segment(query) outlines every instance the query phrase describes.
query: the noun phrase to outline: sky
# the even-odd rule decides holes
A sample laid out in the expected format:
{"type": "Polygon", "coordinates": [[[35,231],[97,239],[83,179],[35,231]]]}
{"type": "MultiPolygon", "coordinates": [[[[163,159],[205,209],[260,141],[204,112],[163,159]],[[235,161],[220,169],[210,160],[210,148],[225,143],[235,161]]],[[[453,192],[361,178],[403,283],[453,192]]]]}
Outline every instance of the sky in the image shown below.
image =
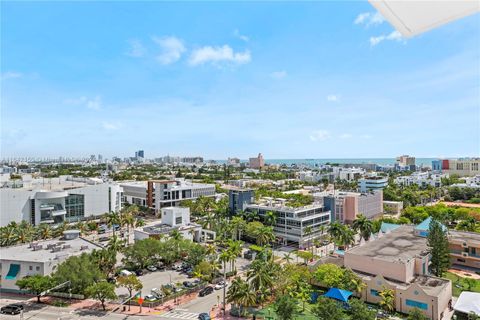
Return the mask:
{"type": "Polygon", "coordinates": [[[479,14],[459,20],[413,38],[405,39],[366,1],[304,2],[91,2],[1,2],[1,157],[25,157],[86,156],[99,153],[105,157],[134,155],[135,150],[144,149],[147,159],[166,155],[190,156],[199,155],[208,159],[247,158],[262,152],[266,159],[309,158],[380,158],[409,154],[419,157],[480,156],[480,18],[479,14]]]}

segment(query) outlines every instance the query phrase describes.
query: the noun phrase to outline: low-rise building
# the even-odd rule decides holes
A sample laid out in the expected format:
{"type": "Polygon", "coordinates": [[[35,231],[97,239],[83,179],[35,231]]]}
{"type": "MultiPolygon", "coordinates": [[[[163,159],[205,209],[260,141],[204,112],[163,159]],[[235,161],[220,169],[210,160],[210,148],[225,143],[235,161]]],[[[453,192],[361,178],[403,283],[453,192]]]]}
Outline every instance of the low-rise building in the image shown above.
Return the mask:
{"type": "Polygon", "coordinates": [[[323,197],[323,203],[326,208],[332,212],[332,221],[339,221],[345,223],[351,223],[356,219],[359,214],[362,214],[369,219],[373,219],[382,215],[383,211],[383,192],[380,190],[362,193],[352,192],[346,192],[342,191],[329,193],[323,197]]]}
{"type": "Polygon", "coordinates": [[[198,242],[203,242],[214,241],[216,232],[204,229],[198,224],[190,222],[190,209],[181,207],[167,207],[161,209],[161,221],[157,221],[142,227],[136,228],[134,231],[134,240],[142,240],[148,238],[160,239],[167,238],[176,229],[182,236],[185,239],[198,242]]]}
{"type": "Polygon", "coordinates": [[[101,247],[82,238],[78,237],[78,231],[74,235],[70,229],[64,239],[55,239],[30,243],[2,248],[0,260],[1,281],[0,286],[0,291],[5,292],[19,292],[19,287],[15,284],[18,280],[27,276],[40,275],[44,276],[52,274],[58,265],[69,257],[91,252],[95,249],[101,249],[101,247]]]}
{"type": "Polygon", "coordinates": [[[449,237],[449,244],[450,254],[452,266],[463,269],[474,270],[480,272],[480,233],[451,230],[450,229],[448,239],[449,237]]]}
{"type": "Polygon", "coordinates": [[[244,211],[247,205],[254,203],[255,199],[255,195],[254,190],[250,189],[235,188],[231,187],[233,188],[229,188],[229,210],[232,215],[240,211],[244,211]]]}
{"type": "Polygon", "coordinates": [[[397,185],[406,186],[416,185],[421,188],[424,188],[428,186],[435,187],[441,187],[441,179],[445,175],[430,173],[432,172],[415,172],[411,175],[407,176],[400,176],[394,179],[394,181],[397,185]]]}
{"type": "Polygon", "coordinates": [[[276,223],[274,226],[274,232],[278,240],[285,245],[293,245],[304,248],[310,244],[311,246],[313,240],[322,236],[326,231],[326,226],[331,222],[331,212],[323,206],[319,204],[296,208],[288,207],[284,205],[282,201],[273,201],[263,204],[251,204],[246,206],[246,210],[255,212],[262,218],[269,212],[273,212],[276,217],[276,223]],[[310,228],[312,232],[308,232],[310,228]]]}
{"type": "Polygon", "coordinates": [[[386,288],[394,290],[395,294],[395,310],[404,313],[408,313],[416,307],[432,320],[441,320],[451,300],[452,290],[452,283],[448,280],[430,276],[429,271],[430,256],[426,238],[417,235],[414,226],[403,225],[384,233],[380,233],[377,237],[373,237],[370,241],[346,251],[344,255],[344,265],[358,274],[364,280],[366,287],[360,295],[363,300],[373,303],[379,303],[381,299],[379,293],[386,288]]]}
{"type": "Polygon", "coordinates": [[[188,200],[196,200],[199,196],[207,197],[211,197],[215,196],[215,185],[211,184],[195,183],[187,181],[183,179],[177,179],[173,180],[153,180],[138,182],[126,182],[121,184],[124,190],[124,200],[129,203],[145,206],[154,209],[157,214],[161,208],[173,206],[179,206],[181,201],[188,200]]]}
{"type": "Polygon", "coordinates": [[[367,177],[360,179],[359,179],[358,183],[360,191],[361,192],[365,192],[373,190],[383,190],[388,184],[388,180],[386,177],[376,176],[370,176],[372,177],[367,177]]]}
{"type": "Polygon", "coordinates": [[[56,224],[65,221],[70,222],[82,220],[91,217],[100,216],[107,212],[115,212],[121,210],[123,188],[115,183],[105,183],[99,179],[83,178],[78,178],[70,176],[61,176],[57,178],[24,180],[14,185],[6,185],[0,189],[0,227],[12,222],[20,222],[24,220],[34,225],[42,223],[56,224]]]}
{"type": "Polygon", "coordinates": [[[393,216],[397,218],[401,216],[400,215],[403,209],[403,202],[401,201],[385,201],[384,199],[383,204],[383,213],[389,215],[393,216]]]}

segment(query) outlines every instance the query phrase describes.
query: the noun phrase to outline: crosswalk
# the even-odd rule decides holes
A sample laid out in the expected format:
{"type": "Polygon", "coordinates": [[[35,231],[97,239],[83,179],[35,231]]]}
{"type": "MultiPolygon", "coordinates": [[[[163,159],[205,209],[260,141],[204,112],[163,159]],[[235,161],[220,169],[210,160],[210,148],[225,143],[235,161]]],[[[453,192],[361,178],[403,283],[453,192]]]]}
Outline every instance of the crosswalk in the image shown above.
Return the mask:
{"type": "Polygon", "coordinates": [[[176,309],[160,315],[162,317],[176,319],[198,319],[199,313],[194,313],[176,309]]]}

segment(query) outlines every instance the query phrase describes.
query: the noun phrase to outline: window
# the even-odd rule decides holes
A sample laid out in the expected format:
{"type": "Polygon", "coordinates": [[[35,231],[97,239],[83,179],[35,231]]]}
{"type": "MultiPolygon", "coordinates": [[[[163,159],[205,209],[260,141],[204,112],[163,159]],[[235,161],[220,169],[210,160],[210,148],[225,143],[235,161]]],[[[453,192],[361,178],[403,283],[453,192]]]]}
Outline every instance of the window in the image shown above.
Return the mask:
{"type": "Polygon", "coordinates": [[[65,204],[66,218],[69,220],[73,220],[73,221],[81,219],[84,215],[84,195],[78,194],[69,194],[65,199],[65,204]]]}
{"type": "Polygon", "coordinates": [[[36,266],[36,271],[40,271],[40,266],[36,266]]]}
{"type": "Polygon", "coordinates": [[[379,296],[379,292],[377,290],[373,289],[371,289],[370,292],[371,295],[374,296],[379,296]]]}
{"type": "Polygon", "coordinates": [[[182,224],[182,216],[178,217],[176,217],[175,223],[176,225],[181,224],[182,224]]]}
{"type": "Polygon", "coordinates": [[[428,304],[420,302],[414,300],[406,299],[406,305],[411,307],[415,307],[424,310],[428,310],[428,304]]]}
{"type": "Polygon", "coordinates": [[[33,270],[33,266],[29,266],[29,270],[32,271],[33,270]]]}

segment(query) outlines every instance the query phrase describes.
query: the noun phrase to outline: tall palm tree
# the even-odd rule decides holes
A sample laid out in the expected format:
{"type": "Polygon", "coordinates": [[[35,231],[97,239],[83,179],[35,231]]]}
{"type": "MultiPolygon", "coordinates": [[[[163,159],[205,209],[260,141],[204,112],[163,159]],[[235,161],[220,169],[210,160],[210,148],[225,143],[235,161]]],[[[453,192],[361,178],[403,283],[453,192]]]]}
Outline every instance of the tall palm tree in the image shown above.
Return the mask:
{"type": "Polygon", "coordinates": [[[274,241],[275,240],[275,236],[273,231],[273,227],[267,226],[262,226],[258,231],[256,237],[256,241],[258,245],[263,246],[267,245],[274,241]]]}
{"type": "Polygon", "coordinates": [[[312,250],[312,255],[313,253],[313,248],[311,248],[311,238],[310,235],[312,234],[313,230],[312,226],[308,226],[304,228],[304,235],[308,237],[308,240],[307,245],[309,249],[310,247],[312,250]]]}
{"type": "Polygon", "coordinates": [[[357,217],[353,222],[352,226],[355,231],[359,231],[360,233],[361,238],[368,240],[373,232],[373,222],[367,218],[367,217],[362,214],[361,214],[357,216],[357,217]]]}
{"type": "Polygon", "coordinates": [[[244,316],[244,309],[255,305],[257,296],[255,290],[252,290],[248,282],[237,276],[233,281],[227,292],[227,301],[237,306],[238,306],[239,310],[240,316],[244,316]]]}
{"type": "Polygon", "coordinates": [[[121,225],[121,220],[120,215],[116,212],[111,212],[107,214],[106,213],[105,219],[106,217],[106,222],[109,227],[113,229],[113,236],[115,236],[115,225],[121,225]]]}
{"type": "Polygon", "coordinates": [[[125,226],[127,226],[127,243],[129,243],[130,235],[130,228],[133,228],[135,225],[135,216],[129,210],[121,215],[122,224],[125,226]]]}
{"type": "Polygon", "coordinates": [[[137,218],[135,221],[135,227],[137,228],[145,226],[145,221],[143,219],[137,218]]]}
{"type": "Polygon", "coordinates": [[[265,214],[264,218],[263,218],[265,225],[269,226],[273,226],[277,223],[276,222],[277,217],[274,212],[270,211],[267,211],[265,214]]]}
{"type": "Polygon", "coordinates": [[[346,226],[344,226],[341,234],[338,240],[339,240],[339,243],[345,247],[346,250],[350,245],[351,245],[355,243],[355,233],[353,230],[346,226]]]}
{"type": "Polygon", "coordinates": [[[20,243],[26,243],[32,241],[34,233],[34,229],[33,229],[32,225],[23,220],[18,226],[16,229],[16,237],[20,243]]]}
{"type": "Polygon", "coordinates": [[[237,240],[241,239],[241,235],[244,230],[245,230],[246,226],[246,221],[244,220],[242,216],[234,216],[231,221],[231,224],[234,230],[233,236],[234,234],[234,239],[237,240]]]}
{"type": "Polygon", "coordinates": [[[385,287],[379,292],[379,296],[382,298],[379,303],[382,308],[386,311],[388,312],[392,312],[395,308],[395,291],[391,289],[385,287]]]}
{"type": "Polygon", "coordinates": [[[254,260],[250,266],[250,268],[247,272],[247,279],[249,280],[252,287],[255,291],[261,291],[267,288],[272,287],[274,280],[271,273],[272,269],[271,268],[272,263],[260,260],[254,260]]]}
{"type": "Polygon", "coordinates": [[[343,231],[343,225],[338,222],[339,221],[333,221],[335,222],[331,223],[328,229],[328,234],[329,232],[330,237],[334,242],[338,242],[339,239],[343,231]]]}
{"type": "Polygon", "coordinates": [[[293,259],[291,252],[286,252],[288,253],[284,254],[283,258],[282,259],[287,263],[285,264],[289,264],[293,259]]]}
{"type": "Polygon", "coordinates": [[[232,271],[235,270],[236,272],[235,264],[236,258],[241,254],[242,250],[242,246],[243,242],[241,241],[234,241],[230,240],[228,243],[228,251],[231,252],[231,260],[232,266],[231,264],[232,271]]]}
{"type": "Polygon", "coordinates": [[[16,230],[17,226],[18,225],[10,223],[6,226],[0,228],[0,232],[1,246],[9,246],[14,244],[18,241],[17,236],[16,230]]]}

